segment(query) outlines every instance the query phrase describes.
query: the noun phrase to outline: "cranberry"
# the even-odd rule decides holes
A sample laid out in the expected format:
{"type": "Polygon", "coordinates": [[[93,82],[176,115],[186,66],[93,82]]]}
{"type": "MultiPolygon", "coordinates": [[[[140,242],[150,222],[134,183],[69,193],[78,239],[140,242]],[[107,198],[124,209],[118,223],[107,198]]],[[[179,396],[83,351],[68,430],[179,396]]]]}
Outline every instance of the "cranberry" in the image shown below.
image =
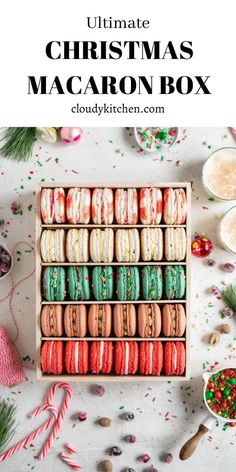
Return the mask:
{"type": "Polygon", "coordinates": [[[143,455],[139,457],[139,460],[143,462],[144,463],[146,463],[150,461],[150,456],[147,454],[143,454],[143,455]]]}
{"type": "Polygon", "coordinates": [[[103,386],[99,385],[98,384],[95,388],[95,394],[97,394],[99,396],[103,396],[105,393],[105,388],[103,386]]]}
{"type": "Polygon", "coordinates": [[[173,460],[173,455],[171,453],[167,453],[166,456],[166,460],[165,458],[166,463],[171,463],[173,460]]]}

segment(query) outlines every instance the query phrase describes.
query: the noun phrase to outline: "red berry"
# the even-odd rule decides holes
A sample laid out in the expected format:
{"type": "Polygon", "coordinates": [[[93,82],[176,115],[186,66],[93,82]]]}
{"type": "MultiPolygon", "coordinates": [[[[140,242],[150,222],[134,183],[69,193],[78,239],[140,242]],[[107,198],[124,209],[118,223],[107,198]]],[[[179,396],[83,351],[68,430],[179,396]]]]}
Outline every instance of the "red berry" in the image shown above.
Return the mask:
{"type": "Polygon", "coordinates": [[[140,458],[140,462],[141,461],[144,463],[146,463],[150,461],[150,456],[147,454],[142,454],[144,455],[140,456],[139,460],[140,458]]]}

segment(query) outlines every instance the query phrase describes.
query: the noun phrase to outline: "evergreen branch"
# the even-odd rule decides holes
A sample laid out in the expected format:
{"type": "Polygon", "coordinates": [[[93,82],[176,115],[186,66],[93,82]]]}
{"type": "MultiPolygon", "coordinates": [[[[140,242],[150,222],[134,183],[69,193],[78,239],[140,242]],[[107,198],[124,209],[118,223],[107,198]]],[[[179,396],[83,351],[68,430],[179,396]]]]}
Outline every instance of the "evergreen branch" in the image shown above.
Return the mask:
{"type": "Polygon", "coordinates": [[[0,141],[4,141],[3,145],[0,149],[0,153],[3,157],[14,160],[19,161],[28,161],[32,154],[33,150],[33,146],[36,139],[36,128],[30,127],[23,127],[19,128],[15,127],[9,127],[4,130],[0,141]]]}
{"type": "Polygon", "coordinates": [[[0,451],[2,451],[10,441],[12,438],[15,432],[16,428],[16,418],[15,420],[16,412],[16,407],[14,404],[7,401],[3,399],[4,400],[0,400],[0,451]]]}
{"type": "Polygon", "coordinates": [[[227,306],[231,308],[236,315],[236,286],[232,284],[231,284],[221,291],[221,294],[222,298],[227,305],[227,306]]]}

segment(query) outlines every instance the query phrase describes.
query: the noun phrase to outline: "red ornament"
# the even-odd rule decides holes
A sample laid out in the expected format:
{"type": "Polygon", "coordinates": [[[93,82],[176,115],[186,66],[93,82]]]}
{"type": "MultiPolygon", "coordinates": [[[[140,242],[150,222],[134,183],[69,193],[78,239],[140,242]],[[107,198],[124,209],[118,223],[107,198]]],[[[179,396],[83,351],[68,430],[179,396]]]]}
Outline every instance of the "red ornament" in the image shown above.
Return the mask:
{"type": "Polygon", "coordinates": [[[203,237],[199,237],[195,239],[192,243],[192,254],[193,254],[197,257],[205,257],[209,256],[213,249],[213,245],[209,238],[208,238],[204,236],[203,237]]]}

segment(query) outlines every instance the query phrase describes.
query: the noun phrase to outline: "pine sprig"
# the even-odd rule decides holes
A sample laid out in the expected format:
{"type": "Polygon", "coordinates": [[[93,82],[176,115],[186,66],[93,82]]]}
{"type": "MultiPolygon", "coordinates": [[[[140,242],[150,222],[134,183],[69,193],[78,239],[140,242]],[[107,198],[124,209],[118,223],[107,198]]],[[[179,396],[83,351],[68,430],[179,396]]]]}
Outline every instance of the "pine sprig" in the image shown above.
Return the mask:
{"type": "Polygon", "coordinates": [[[236,313],[236,286],[232,284],[231,284],[221,291],[221,294],[222,298],[228,307],[230,307],[233,311],[235,315],[236,313]]]}
{"type": "Polygon", "coordinates": [[[16,407],[14,404],[7,401],[3,399],[4,400],[0,400],[0,451],[2,451],[6,446],[12,438],[15,432],[16,428],[16,407]]]}
{"type": "Polygon", "coordinates": [[[34,143],[36,139],[36,128],[30,127],[20,127],[22,128],[14,127],[10,127],[5,129],[2,136],[0,141],[4,141],[4,145],[0,149],[0,153],[4,158],[12,159],[18,161],[28,161],[32,154],[33,148],[34,143]]]}

